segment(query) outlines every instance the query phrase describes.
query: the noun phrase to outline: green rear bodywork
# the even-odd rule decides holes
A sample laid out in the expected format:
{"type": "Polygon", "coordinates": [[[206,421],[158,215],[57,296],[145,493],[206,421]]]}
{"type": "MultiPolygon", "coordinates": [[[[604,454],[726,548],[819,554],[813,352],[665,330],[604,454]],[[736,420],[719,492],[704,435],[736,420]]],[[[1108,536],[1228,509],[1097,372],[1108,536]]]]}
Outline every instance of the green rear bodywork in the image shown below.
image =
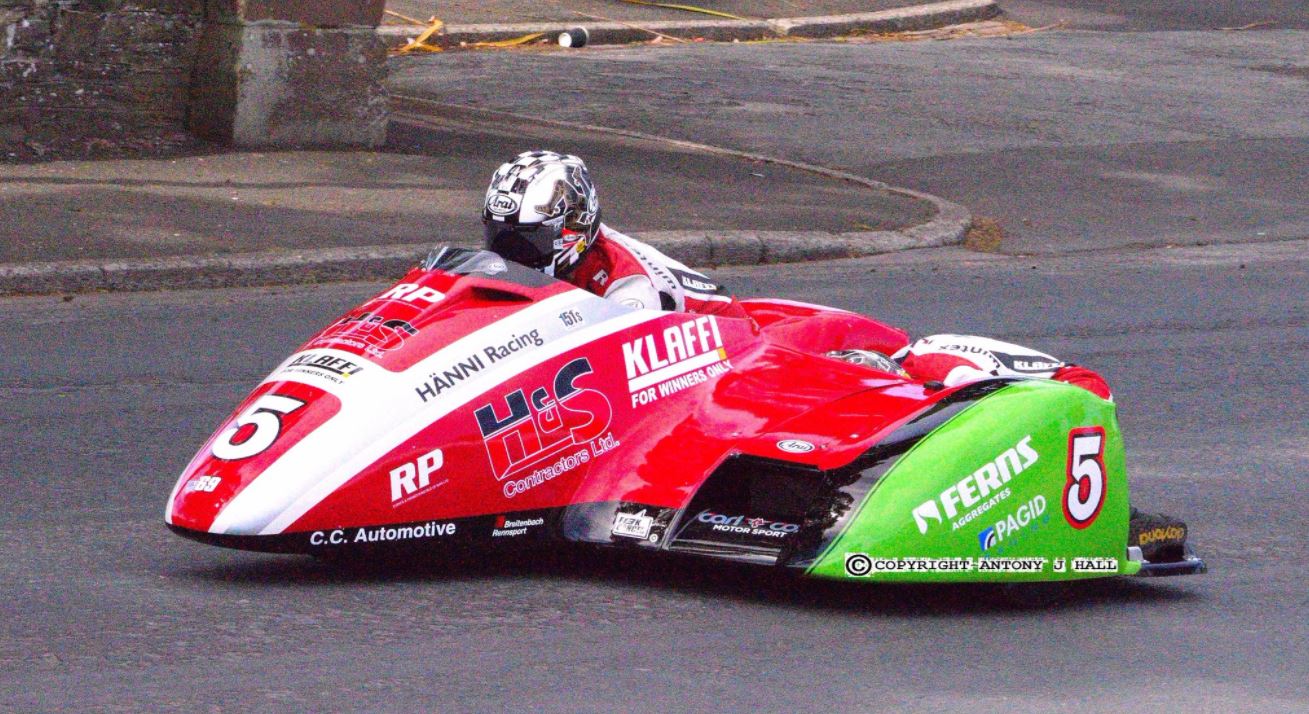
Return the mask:
{"type": "Polygon", "coordinates": [[[848,526],[828,543],[805,573],[815,577],[906,582],[1017,581],[1049,581],[1136,574],[1141,564],[1126,560],[1129,498],[1122,443],[1113,405],[1080,388],[1043,379],[1013,383],[985,396],[926,435],[904,453],[874,485],[848,521],[848,526]],[[1089,427],[1103,428],[1104,500],[1098,515],[1084,528],[1073,528],[1064,510],[1065,489],[1069,483],[1070,431],[1089,427]],[[1045,558],[1040,572],[987,570],[999,558],[1045,558]],[[913,566],[887,562],[906,559],[965,559],[971,566],[960,570],[903,570],[940,562],[920,561],[913,566]],[[1076,558],[1114,559],[1114,572],[1073,572],[1076,558]],[[885,558],[865,576],[847,573],[846,559],[856,553],[856,566],[885,558]],[[984,544],[981,535],[989,528],[994,528],[990,544],[984,544]],[[1003,486],[984,495],[988,481],[1003,486]]]}

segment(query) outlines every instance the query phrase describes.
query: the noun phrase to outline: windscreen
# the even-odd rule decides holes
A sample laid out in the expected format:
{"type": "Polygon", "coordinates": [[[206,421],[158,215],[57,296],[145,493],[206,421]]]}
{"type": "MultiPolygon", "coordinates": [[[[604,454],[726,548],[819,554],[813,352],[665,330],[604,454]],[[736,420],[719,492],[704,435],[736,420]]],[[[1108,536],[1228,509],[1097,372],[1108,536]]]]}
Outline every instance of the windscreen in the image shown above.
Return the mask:
{"type": "Polygon", "coordinates": [[[431,251],[422,263],[423,270],[435,270],[458,275],[484,276],[533,288],[547,286],[556,280],[540,272],[509,261],[494,253],[482,250],[445,246],[441,246],[431,251]]]}

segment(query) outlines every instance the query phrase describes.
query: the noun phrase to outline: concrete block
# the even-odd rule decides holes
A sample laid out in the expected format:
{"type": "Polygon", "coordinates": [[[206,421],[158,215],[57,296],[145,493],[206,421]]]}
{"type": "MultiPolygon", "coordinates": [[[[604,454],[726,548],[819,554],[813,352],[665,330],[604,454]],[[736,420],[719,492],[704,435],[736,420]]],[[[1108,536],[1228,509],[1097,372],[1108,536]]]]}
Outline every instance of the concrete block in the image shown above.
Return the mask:
{"type": "Polygon", "coordinates": [[[210,23],[202,34],[191,95],[190,128],[200,136],[247,147],[348,146],[379,146],[384,142],[387,116],[386,92],[382,83],[385,71],[385,47],[371,28],[311,29],[295,26],[210,23]]]}
{"type": "Polygon", "coordinates": [[[283,21],[324,28],[358,26],[376,27],[380,23],[385,5],[385,0],[207,0],[207,9],[209,18],[222,22],[283,21]]]}

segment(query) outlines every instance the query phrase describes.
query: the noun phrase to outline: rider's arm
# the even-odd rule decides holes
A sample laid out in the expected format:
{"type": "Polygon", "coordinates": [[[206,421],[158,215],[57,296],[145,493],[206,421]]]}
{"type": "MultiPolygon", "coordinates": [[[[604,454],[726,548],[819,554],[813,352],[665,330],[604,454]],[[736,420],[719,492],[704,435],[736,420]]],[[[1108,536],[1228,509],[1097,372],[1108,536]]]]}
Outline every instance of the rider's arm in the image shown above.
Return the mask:
{"type": "Polygon", "coordinates": [[[666,309],[663,305],[660,294],[650,279],[644,275],[631,275],[613,281],[608,287],[604,295],[605,298],[633,308],[657,310],[666,309]]]}

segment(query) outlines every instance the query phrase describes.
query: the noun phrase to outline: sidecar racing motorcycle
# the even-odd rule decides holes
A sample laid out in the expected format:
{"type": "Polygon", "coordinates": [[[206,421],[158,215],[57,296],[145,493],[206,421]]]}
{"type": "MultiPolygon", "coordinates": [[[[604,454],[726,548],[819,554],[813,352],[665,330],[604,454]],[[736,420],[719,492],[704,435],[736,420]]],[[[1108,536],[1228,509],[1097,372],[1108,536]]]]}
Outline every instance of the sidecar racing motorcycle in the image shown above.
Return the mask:
{"type": "Polygon", "coordinates": [[[1133,512],[1114,404],[1078,387],[1043,379],[996,378],[950,387],[826,356],[853,346],[891,354],[910,341],[906,332],[851,312],[784,300],[744,300],[749,319],[630,309],[482,251],[443,248],[389,288],[329,325],[273,370],[196,453],[168,498],[165,520],[175,533],[203,543],[256,551],[337,555],[386,549],[486,549],[577,544],[691,555],[782,568],[809,576],[872,581],[1051,581],[1132,575],[1203,573],[1204,565],[1185,542],[1185,524],[1133,512]]]}

